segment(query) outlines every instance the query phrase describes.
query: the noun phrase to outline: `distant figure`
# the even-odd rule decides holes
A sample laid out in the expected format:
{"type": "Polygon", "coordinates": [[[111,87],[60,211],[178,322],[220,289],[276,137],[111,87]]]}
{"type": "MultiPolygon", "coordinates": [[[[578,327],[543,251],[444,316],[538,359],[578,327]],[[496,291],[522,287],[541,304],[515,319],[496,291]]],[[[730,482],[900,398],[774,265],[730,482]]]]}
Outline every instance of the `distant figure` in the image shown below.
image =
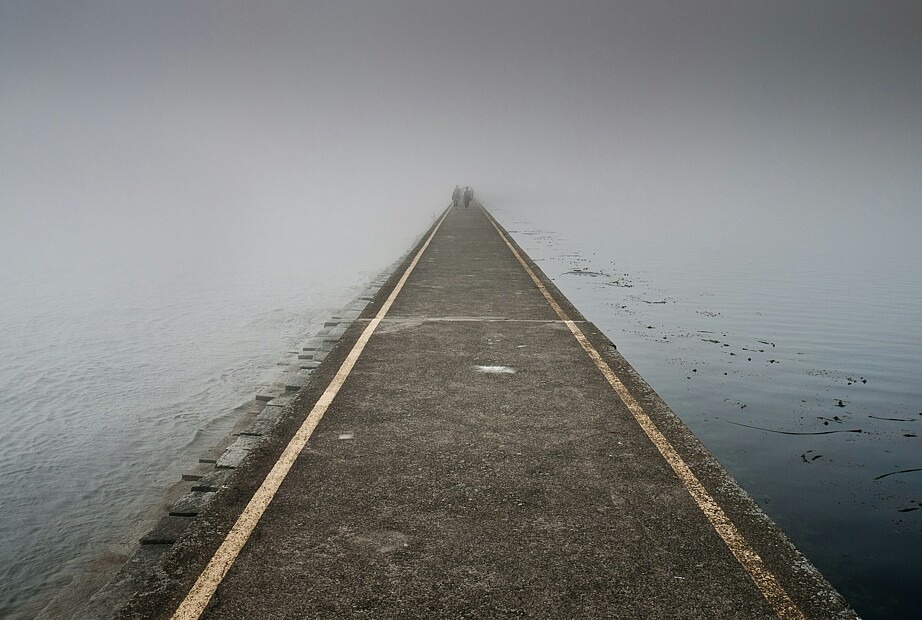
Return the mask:
{"type": "Polygon", "coordinates": [[[471,187],[467,186],[463,193],[463,203],[465,208],[467,208],[470,202],[473,198],[473,191],[471,187]]]}
{"type": "Polygon", "coordinates": [[[452,206],[456,208],[461,198],[462,193],[460,187],[456,185],[452,193],[452,206]]]}

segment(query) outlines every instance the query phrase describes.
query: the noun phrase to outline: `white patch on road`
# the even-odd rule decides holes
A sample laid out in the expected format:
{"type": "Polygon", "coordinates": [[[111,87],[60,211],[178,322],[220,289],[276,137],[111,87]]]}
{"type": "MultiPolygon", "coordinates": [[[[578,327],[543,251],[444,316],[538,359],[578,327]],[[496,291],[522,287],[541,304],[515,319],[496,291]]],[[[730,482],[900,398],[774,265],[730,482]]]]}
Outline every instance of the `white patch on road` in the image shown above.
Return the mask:
{"type": "Polygon", "coordinates": [[[481,365],[478,365],[474,368],[479,372],[491,374],[514,374],[516,371],[512,368],[507,366],[497,365],[489,365],[485,366],[481,365]]]}

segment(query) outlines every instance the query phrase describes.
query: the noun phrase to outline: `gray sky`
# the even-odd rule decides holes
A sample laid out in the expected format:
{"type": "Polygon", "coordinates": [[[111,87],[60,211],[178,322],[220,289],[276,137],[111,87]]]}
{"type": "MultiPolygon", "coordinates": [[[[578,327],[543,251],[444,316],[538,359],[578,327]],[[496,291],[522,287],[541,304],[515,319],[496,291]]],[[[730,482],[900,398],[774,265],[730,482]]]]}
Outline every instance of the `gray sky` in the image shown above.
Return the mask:
{"type": "Polygon", "coordinates": [[[362,221],[369,239],[399,227],[419,232],[445,203],[454,183],[471,184],[485,200],[588,217],[615,212],[640,234],[706,235],[708,230],[757,229],[781,236],[815,228],[792,225],[791,221],[890,221],[898,232],[919,212],[922,182],[922,5],[917,2],[782,1],[616,2],[467,1],[271,2],[49,2],[0,0],[0,254],[8,263],[163,256],[253,258],[240,248],[241,239],[276,238],[279,246],[295,243],[309,230],[323,230],[332,244],[345,223],[362,221]]]}

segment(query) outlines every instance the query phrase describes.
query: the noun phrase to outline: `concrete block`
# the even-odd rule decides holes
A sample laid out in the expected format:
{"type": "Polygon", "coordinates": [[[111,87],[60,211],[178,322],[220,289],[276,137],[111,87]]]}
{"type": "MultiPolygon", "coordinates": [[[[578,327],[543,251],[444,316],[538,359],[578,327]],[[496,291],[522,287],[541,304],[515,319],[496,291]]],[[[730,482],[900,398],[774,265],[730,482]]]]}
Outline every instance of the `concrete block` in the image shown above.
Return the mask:
{"type": "Polygon", "coordinates": [[[223,450],[215,448],[212,448],[205,452],[199,459],[199,463],[214,464],[223,452],[223,450]]]}
{"type": "Polygon", "coordinates": [[[154,528],[140,539],[141,545],[160,544],[173,544],[192,522],[192,518],[173,516],[167,516],[160,519],[160,520],[154,528]]]}
{"type": "Polygon", "coordinates": [[[233,471],[232,469],[214,469],[212,472],[192,484],[191,491],[219,491],[226,483],[233,471]]]}
{"type": "Polygon", "coordinates": [[[274,384],[262,387],[257,391],[256,400],[269,401],[283,393],[284,393],[285,389],[284,385],[278,384],[274,384]]]}
{"type": "Polygon", "coordinates": [[[265,419],[259,419],[255,420],[238,434],[242,436],[261,436],[268,435],[275,425],[271,420],[265,419]]]}
{"type": "Polygon", "coordinates": [[[300,364],[300,369],[307,370],[314,370],[320,366],[320,362],[316,360],[307,360],[300,364]]]}
{"type": "Polygon", "coordinates": [[[251,435],[258,436],[267,435],[278,422],[282,415],[283,411],[283,407],[267,407],[265,411],[261,414],[248,426],[244,430],[240,432],[240,435],[251,435]]]}
{"type": "Polygon", "coordinates": [[[174,505],[170,511],[169,516],[188,517],[195,517],[214,497],[216,492],[210,491],[191,491],[179,499],[174,505]]]}
{"type": "Polygon", "coordinates": [[[301,360],[309,360],[313,358],[313,354],[312,352],[310,353],[303,353],[298,355],[298,359],[301,360]]]}
{"type": "Polygon", "coordinates": [[[329,337],[341,338],[348,328],[349,324],[345,322],[340,322],[337,327],[334,327],[331,331],[329,337]]]}
{"type": "Polygon", "coordinates": [[[164,554],[170,550],[171,544],[147,544],[140,547],[133,555],[121,568],[114,578],[105,586],[93,595],[87,603],[80,607],[70,620],[96,620],[115,617],[117,611],[121,609],[132,595],[140,589],[147,577],[153,573],[164,554]]]}
{"type": "Polygon", "coordinates": [[[289,405],[297,398],[296,394],[286,393],[278,396],[267,402],[267,407],[285,407],[289,405]]]}
{"type": "Polygon", "coordinates": [[[295,373],[285,373],[286,385],[286,390],[289,392],[296,392],[306,385],[312,372],[311,370],[300,370],[295,373]]]}
{"type": "Polygon", "coordinates": [[[200,463],[183,473],[181,479],[184,481],[197,481],[214,470],[214,463],[200,463]]]}
{"type": "Polygon", "coordinates": [[[258,446],[261,441],[261,437],[249,435],[240,435],[234,443],[227,448],[216,464],[216,468],[226,469],[239,467],[251,450],[258,446]]]}

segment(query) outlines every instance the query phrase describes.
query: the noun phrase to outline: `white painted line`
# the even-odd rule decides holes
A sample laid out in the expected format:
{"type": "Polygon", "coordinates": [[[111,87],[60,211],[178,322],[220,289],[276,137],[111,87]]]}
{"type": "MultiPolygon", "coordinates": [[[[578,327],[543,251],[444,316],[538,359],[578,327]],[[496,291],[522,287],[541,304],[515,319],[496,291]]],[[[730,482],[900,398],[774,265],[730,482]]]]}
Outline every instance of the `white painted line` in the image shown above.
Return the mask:
{"type": "Polygon", "coordinates": [[[250,536],[317,425],[347,379],[373,333],[388,311],[450,211],[450,207],[445,212],[408,267],[375,317],[364,330],[332,380],[243,511],[195,583],[172,616],[173,620],[197,620],[201,615],[250,536]]]}
{"type": "Polygon", "coordinates": [[[474,368],[479,372],[489,374],[515,374],[516,371],[512,368],[507,366],[497,365],[478,365],[474,368]]]}
{"type": "Polygon", "coordinates": [[[679,478],[712,526],[753,580],[760,591],[781,620],[806,620],[803,614],[756,552],[749,544],[717,502],[707,491],[686,463],[627,389],[604,359],[589,341],[575,322],[571,320],[509,240],[489,213],[481,206],[483,212],[513,254],[559,317],[565,322],[573,335],[592,360],[649,438],[679,478]]]}

